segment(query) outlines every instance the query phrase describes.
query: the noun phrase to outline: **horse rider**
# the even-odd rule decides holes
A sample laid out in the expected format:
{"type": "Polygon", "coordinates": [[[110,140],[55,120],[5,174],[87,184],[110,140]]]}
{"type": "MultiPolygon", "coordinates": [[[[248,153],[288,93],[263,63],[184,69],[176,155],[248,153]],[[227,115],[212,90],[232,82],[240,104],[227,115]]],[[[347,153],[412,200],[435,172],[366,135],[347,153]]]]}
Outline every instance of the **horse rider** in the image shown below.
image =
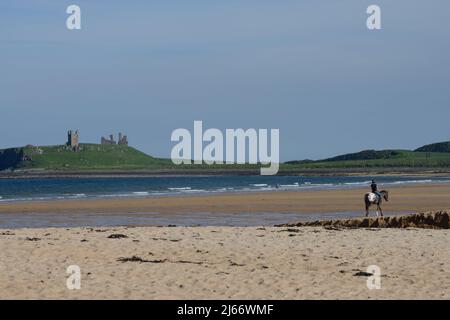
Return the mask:
{"type": "Polygon", "coordinates": [[[377,184],[374,179],[372,179],[371,186],[372,193],[376,194],[377,196],[381,198],[381,195],[379,191],[378,192],[378,188],[377,184]]]}

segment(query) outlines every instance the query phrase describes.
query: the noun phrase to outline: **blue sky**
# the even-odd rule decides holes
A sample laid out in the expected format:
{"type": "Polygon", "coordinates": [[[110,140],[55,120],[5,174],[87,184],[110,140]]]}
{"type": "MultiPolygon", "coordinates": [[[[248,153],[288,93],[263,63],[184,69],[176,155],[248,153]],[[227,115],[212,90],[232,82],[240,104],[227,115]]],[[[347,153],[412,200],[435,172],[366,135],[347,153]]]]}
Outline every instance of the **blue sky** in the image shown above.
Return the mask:
{"type": "Polygon", "coordinates": [[[275,1],[254,0],[126,1],[1,0],[0,6],[0,148],[29,144],[48,145],[64,143],[67,129],[80,129],[82,142],[98,142],[101,135],[121,131],[127,134],[132,145],[152,155],[169,157],[171,148],[170,135],[175,128],[192,128],[194,120],[202,120],[205,128],[280,128],[281,161],[308,158],[316,159],[363,149],[414,148],[423,144],[450,139],[450,2],[442,0],[426,1],[411,0],[275,1]],[[366,27],[366,8],[371,4],[379,4],[382,10],[382,31],[369,31],[366,27]],[[76,4],[82,8],[82,31],[66,30],[66,6],[76,4]]]}

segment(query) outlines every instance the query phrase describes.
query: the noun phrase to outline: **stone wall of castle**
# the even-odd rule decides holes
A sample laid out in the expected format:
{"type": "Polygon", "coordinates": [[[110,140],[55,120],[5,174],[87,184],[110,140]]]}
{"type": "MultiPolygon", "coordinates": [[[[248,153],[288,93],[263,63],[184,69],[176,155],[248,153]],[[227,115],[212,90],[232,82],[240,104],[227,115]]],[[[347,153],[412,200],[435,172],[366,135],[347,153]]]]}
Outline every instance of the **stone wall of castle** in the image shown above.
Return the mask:
{"type": "Polygon", "coordinates": [[[117,145],[115,144],[122,145],[128,145],[128,140],[126,135],[122,135],[122,133],[119,133],[118,135],[118,139],[117,143],[114,139],[114,136],[111,134],[108,139],[102,136],[101,139],[101,144],[104,145],[117,145]]]}

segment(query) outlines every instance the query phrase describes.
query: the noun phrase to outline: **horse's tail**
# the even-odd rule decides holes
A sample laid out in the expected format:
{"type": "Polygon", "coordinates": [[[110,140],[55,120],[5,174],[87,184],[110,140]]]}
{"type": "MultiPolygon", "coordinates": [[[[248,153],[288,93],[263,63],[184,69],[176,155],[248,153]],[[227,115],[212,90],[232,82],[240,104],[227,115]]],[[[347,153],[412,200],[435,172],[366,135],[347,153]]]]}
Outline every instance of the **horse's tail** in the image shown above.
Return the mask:
{"type": "Polygon", "coordinates": [[[370,204],[369,198],[369,194],[367,192],[364,196],[364,200],[366,208],[367,209],[369,208],[370,204]]]}

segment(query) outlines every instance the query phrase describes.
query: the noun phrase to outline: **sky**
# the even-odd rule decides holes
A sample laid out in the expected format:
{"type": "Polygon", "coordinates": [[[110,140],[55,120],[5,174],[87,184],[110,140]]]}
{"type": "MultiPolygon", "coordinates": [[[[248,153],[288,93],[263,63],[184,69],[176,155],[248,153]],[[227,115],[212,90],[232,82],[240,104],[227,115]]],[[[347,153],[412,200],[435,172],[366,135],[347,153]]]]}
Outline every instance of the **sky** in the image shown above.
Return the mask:
{"type": "Polygon", "coordinates": [[[202,120],[204,128],[266,128],[280,129],[280,156],[282,161],[301,159],[318,159],[366,149],[413,149],[428,143],[450,140],[450,2],[446,0],[341,0],[189,0],[118,1],[112,0],[1,0],[0,5],[0,148],[27,145],[52,145],[65,143],[68,129],[79,129],[81,142],[99,143],[101,135],[126,133],[131,145],[153,156],[168,157],[174,144],[170,139],[172,131],[178,128],[193,129],[193,120],[202,120]],[[371,30],[366,28],[367,7],[372,4],[380,5],[382,30],[371,30]],[[66,7],[74,3],[81,7],[81,30],[68,30],[66,7]]]}

